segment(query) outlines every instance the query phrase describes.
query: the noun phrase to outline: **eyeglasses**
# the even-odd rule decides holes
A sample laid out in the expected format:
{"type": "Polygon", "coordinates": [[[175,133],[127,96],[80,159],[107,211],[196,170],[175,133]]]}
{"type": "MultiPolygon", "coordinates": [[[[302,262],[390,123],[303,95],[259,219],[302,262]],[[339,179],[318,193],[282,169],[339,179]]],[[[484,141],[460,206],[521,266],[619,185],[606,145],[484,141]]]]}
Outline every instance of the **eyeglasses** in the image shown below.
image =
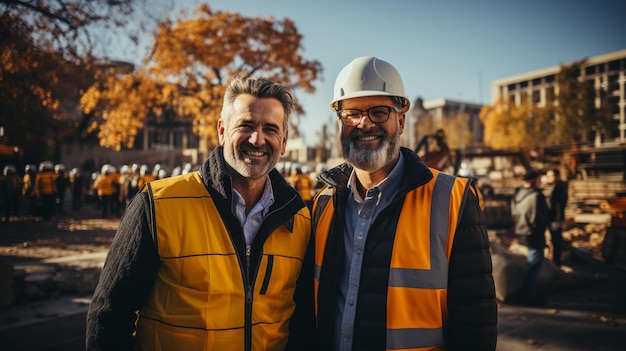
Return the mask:
{"type": "Polygon", "coordinates": [[[364,113],[366,113],[370,121],[374,123],[378,124],[386,122],[389,118],[391,112],[399,112],[395,107],[387,106],[375,106],[366,110],[352,109],[344,109],[337,111],[337,116],[341,119],[343,124],[349,126],[355,126],[359,124],[364,113]]]}

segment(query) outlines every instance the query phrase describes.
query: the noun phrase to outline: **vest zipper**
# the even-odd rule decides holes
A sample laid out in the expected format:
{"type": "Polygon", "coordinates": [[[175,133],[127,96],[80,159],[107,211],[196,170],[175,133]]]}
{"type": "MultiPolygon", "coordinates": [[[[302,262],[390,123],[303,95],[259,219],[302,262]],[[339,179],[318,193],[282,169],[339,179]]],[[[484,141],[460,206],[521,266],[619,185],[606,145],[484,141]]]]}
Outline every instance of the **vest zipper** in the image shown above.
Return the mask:
{"type": "Polygon", "coordinates": [[[247,244],[246,249],[246,283],[247,281],[246,303],[250,304],[252,301],[252,289],[250,279],[250,273],[251,263],[250,265],[251,257],[251,246],[247,244]]]}
{"type": "Polygon", "coordinates": [[[246,245],[246,294],[245,317],[244,340],[244,346],[246,350],[252,350],[252,299],[253,301],[252,293],[252,289],[250,272],[251,264],[251,245],[246,245]]]}

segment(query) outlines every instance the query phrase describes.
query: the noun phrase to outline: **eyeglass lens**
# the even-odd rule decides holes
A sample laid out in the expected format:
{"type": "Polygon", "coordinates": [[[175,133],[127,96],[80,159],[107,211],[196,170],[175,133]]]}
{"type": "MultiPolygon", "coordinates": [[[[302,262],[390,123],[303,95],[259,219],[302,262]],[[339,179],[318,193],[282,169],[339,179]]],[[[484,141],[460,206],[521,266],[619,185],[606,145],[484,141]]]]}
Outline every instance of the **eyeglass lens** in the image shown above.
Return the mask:
{"type": "Polygon", "coordinates": [[[386,122],[389,118],[391,111],[395,111],[394,107],[384,106],[376,106],[370,108],[366,110],[352,109],[347,109],[339,110],[337,114],[342,120],[344,124],[351,125],[358,125],[360,122],[364,112],[366,112],[369,119],[374,123],[382,123],[386,122]]]}

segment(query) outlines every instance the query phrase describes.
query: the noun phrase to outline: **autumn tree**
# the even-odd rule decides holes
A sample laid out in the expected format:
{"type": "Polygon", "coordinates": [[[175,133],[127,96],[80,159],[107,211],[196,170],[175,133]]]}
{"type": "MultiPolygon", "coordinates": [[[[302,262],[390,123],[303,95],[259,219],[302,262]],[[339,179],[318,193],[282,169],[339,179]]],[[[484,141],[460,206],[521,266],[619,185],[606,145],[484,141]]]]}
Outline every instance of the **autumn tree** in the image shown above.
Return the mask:
{"type": "MultiPolygon", "coordinates": [[[[193,124],[193,129],[206,143],[207,149],[217,145],[216,124],[220,113],[223,94],[228,83],[235,76],[263,76],[286,85],[291,91],[300,90],[312,93],[315,89],[313,83],[321,72],[321,65],[318,61],[306,60],[302,54],[302,37],[292,20],[243,16],[234,12],[213,11],[207,4],[199,6],[193,14],[177,21],[165,20],[158,24],[153,47],[141,66],[133,73],[123,74],[113,71],[103,72],[99,80],[82,97],[81,104],[84,112],[95,117],[91,126],[99,129],[100,145],[119,150],[123,147],[132,147],[138,132],[146,123],[165,114],[177,120],[190,120],[193,124]]],[[[297,132],[297,115],[292,118],[291,135],[297,132]]],[[[296,114],[303,113],[301,106],[296,104],[296,114]]]]}
{"type": "Polygon", "coordinates": [[[145,0],[97,1],[83,0],[32,1],[10,0],[0,0],[0,125],[5,131],[9,143],[18,144],[26,150],[27,158],[34,161],[46,158],[56,159],[57,145],[56,140],[74,136],[80,125],[81,113],[75,108],[81,91],[93,83],[91,68],[97,58],[93,53],[102,43],[99,34],[111,28],[120,28],[128,20],[137,18],[131,16],[145,0]],[[92,29],[98,25],[98,32],[92,29]]]}
{"type": "Polygon", "coordinates": [[[501,98],[492,105],[485,106],[481,109],[480,118],[484,126],[484,140],[485,144],[495,149],[502,149],[511,148],[520,149],[537,147],[544,144],[548,134],[552,131],[547,126],[550,119],[550,115],[549,110],[538,108],[528,103],[517,106],[504,98],[501,98]]]}
{"type": "Polygon", "coordinates": [[[610,122],[610,114],[600,106],[600,108],[596,108],[595,102],[596,94],[593,81],[587,81],[583,80],[582,70],[585,60],[568,65],[563,65],[556,77],[556,83],[558,87],[557,103],[555,107],[555,116],[553,132],[550,136],[550,140],[556,145],[574,142],[583,143],[590,142],[595,133],[603,133],[610,122]]]}

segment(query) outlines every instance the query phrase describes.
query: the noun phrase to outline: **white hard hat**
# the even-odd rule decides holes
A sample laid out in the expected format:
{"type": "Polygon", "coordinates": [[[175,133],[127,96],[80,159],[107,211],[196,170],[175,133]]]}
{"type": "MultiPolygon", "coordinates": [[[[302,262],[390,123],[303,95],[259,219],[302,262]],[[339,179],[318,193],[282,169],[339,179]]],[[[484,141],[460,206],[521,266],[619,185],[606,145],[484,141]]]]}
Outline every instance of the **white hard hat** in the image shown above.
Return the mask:
{"type": "Polygon", "coordinates": [[[17,173],[16,167],[13,165],[6,165],[3,170],[3,175],[6,176],[10,174],[14,174],[17,173]]]}
{"type": "Polygon", "coordinates": [[[372,96],[394,96],[404,99],[403,107],[405,112],[410,107],[410,101],[405,95],[403,82],[399,73],[392,65],[387,62],[371,56],[363,56],[355,59],[341,70],[336,79],[333,91],[333,100],[329,105],[334,112],[338,110],[338,102],[346,99],[359,97],[372,96]]]}
{"type": "Polygon", "coordinates": [[[39,170],[40,172],[49,171],[54,171],[54,166],[52,162],[50,161],[42,161],[39,166],[39,170]]]}
{"type": "Polygon", "coordinates": [[[110,164],[104,164],[101,168],[101,174],[103,175],[112,173],[116,170],[114,170],[114,166],[110,164]]]}

